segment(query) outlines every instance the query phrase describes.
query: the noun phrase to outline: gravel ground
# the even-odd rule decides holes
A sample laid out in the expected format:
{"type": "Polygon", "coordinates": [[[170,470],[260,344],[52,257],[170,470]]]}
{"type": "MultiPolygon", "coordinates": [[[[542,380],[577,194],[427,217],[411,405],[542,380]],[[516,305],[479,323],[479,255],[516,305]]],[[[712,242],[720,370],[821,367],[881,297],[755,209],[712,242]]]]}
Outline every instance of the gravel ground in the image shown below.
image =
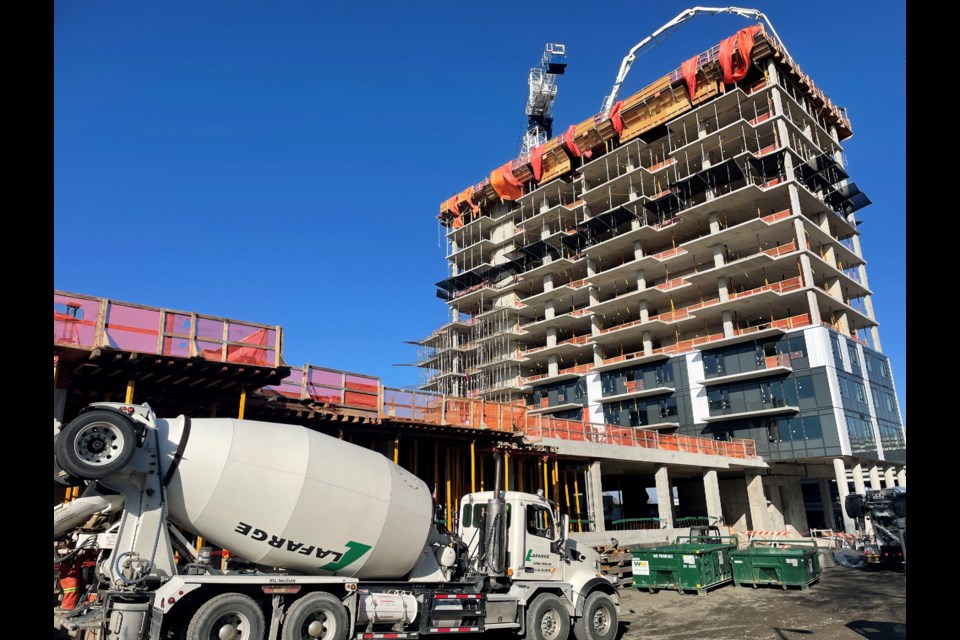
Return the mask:
{"type": "Polygon", "coordinates": [[[631,589],[621,589],[621,618],[619,639],[669,640],[798,640],[805,638],[812,640],[900,640],[906,638],[906,611],[905,574],[901,572],[855,569],[838,566],[824,569],[820,580],[805,591],[798,589],[736,587],[730,584],[715,589],[702,596],[665,591],[652,594],[631,589]]]}

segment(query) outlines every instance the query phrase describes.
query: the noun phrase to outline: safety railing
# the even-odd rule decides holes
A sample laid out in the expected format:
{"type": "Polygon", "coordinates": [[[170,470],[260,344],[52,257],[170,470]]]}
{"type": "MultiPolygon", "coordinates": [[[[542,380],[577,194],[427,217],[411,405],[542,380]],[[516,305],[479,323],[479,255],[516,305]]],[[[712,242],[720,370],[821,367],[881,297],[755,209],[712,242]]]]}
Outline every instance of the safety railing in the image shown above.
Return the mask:
{"type": "Polygon", "coordinates": [[[291,368],[290,374],[277,385],[265,386],[260,393],[277,395],[296,400],[378,411],[380,406],[380,379],[375,377],[305,364],[302,368],[291,368]]]}
{"type": "Polygon", "coordinates": [[[631,518],[619,519],[612,521],[612,530],[652,530],[664,528],[665,523],[661,518],[647,517],[640,518],[631,518]]]}
{"type": "Polygon", "coordinates": [[[596,424],[552,418],[541,415],[527,415],[525,435],[533,441],[549,438],[605,444],[714,455],[746,459],[756,458],[756,446],[754,440],[740,439],[722,441],[699,437],[674,434],[662,434],[640,428],[596,424]]]}
{"type": "Polygon", "coordinates": [[[177,311],[58,291],[54,291],[54,345],[84,349],[105,348],[138,353],[202,358],[213,361],[268,366],[282,366],[282,329],[278,326],[265,325],[194,313],[177,311]]]}

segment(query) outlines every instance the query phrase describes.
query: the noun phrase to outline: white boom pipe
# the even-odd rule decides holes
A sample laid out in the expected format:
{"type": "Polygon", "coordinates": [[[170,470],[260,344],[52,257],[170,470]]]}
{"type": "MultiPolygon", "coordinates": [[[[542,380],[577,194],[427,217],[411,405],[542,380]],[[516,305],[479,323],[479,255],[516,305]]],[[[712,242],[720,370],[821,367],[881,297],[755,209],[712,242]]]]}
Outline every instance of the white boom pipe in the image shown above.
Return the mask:
{"type": "Polygon", "coordinates": [[[780,45],[785,55],[790,58],[785,46],[768,18],[761,12],[755,9],[735,7],[702,7],[698,6],[683,11],[632,48],[623,59],[610,95],[603,100],[602,115],[608,115],[616,101],[621,86],[627,75],[631,66],[636,59],[636,53],[643,47],[662,34],[673,29],[694,16],[701,13],[712,14],[728,13],[765,22],[771,33],[780,45]]]}

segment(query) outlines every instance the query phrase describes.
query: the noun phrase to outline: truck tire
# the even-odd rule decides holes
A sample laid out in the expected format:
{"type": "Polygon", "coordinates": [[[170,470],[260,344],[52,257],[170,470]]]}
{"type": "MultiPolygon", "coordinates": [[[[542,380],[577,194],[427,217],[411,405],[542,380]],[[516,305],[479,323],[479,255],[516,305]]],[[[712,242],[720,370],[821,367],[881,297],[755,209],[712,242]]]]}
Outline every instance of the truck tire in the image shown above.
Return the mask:
{"type": "Polygon", "coordinates": [[[186,634],[186,640],[263,640],[265,625],[264,614],[259,605],[249,596],[238,593],[224,593],[209,600],[199,607],[189,622],[186,634]]]}
{"type": "Polygon", "coordinates": [[[349,628],[349,624],[347,612],[342,602],[331,594],[319,592],[306,595],[296,600],[285,615],[282,634],[283,640],[346,640],[349,628]]]}
{"type": "Polygon", "coordinates": [[[82,480],[63,471],[58,464],[56,459],[56,455],[54,455],[54,473],[53,477],[55,485],[67,487],[79,486],[83,484],[82,480]]]}
{"type": "Polygon", "coordinates": [[[536,597],[527,610],[526,619],[526,625],[527,635],[530,640],[567,640],[570,632],[570,619],[563,602],[558,596],[548,593],[543,593],[536,597]]]}
{"type": "Polygon", "coordinates": [[[892,507],[895,515],[899,518],[906,518],[906,493],[896,493],[892,499],[892,507]]]}
{"type": "Polygon", "coordinates": [[[863,496],[856,494],[852,494],[845,497],[844,510],[849,518],[859,518],[864,517],[864,503],[863,496]]]}
{"type": "Polygon", "coordinates": [[[135,429],[130,421],[120,414],[104,410],[95,410],[83,414],[72,421],[62,429],[55,439],[54,446],[55,460],[62,470],[69,475],[81,479],[98,479],[106,477],[124,468],[130,460],[137,446],[135,429]]]}
{"type": "Polygon", "coordinates": [[[576,622],[574,626],[574,632],[577,640],[613,640],[618,632],[618,616],[613,601],[608,594],[600,591],[594,591],[588,595],[584,605],[583,614],[576,622]]]}

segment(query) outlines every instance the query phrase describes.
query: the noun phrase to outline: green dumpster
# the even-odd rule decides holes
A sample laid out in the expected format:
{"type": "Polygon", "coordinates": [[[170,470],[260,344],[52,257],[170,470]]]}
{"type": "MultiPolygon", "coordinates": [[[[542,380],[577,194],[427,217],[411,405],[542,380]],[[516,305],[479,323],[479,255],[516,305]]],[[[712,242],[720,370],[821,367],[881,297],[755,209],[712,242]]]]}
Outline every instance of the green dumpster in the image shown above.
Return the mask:
{"type": "Polygon", "coordinates": [[[663,588],[675,589],[679,592],[694,591],[703,596],[711,588],[732,581],[731,553],[737,549],[736,538],[732,536],[720,537],[718,543],[702,543],[699,537],[677,537],[674,544],[632,551],[632,567],[635,587],[653,592],[663,588]]]}
{"type": "Polygon", "coordinates": [[[778,585],[785,589],[789,586],[798,586],[804,591],[820,577],[821,570],[815,540],[791,540],[785,543],[775,543],[782,546],[770,546],[771,542],[753,541],[747,548],[730,553],[735,586],[750,584],[755,588],[759,585],[778,585]]]}

